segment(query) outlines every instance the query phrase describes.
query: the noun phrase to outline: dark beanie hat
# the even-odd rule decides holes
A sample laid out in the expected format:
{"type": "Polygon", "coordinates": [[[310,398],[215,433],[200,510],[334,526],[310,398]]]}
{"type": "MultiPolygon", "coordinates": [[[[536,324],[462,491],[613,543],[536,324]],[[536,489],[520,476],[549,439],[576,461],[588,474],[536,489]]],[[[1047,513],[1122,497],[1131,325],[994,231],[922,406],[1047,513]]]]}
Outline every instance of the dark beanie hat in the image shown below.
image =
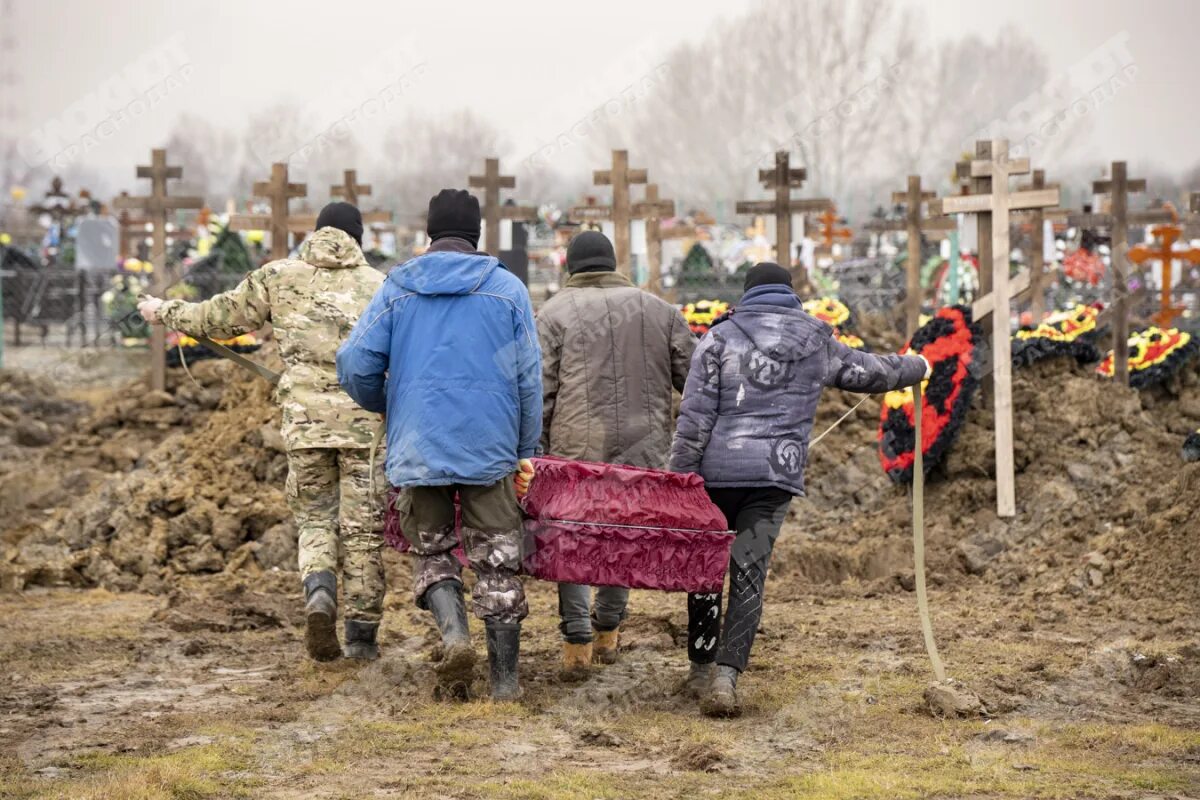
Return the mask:
{"type": "Polygon", "coordinates": [[[748,291],[756,287],[764,285],[779,284],[792,288],[792,277],[789,271],[772,262],[760,262],[749,269],[746,274],[744,286],[744,290],[748,291]]]}
{"type": "Polygon", "coordinates": [[[603,233],[596,231],[585,231],[578,234],[570,241],[567,252],[567,269],[569,273],[600,271],[616,271],[616,261],[613,245],[603,233]]]}
{"type": "Polygon", "coordinates": [[[437,195],[430,199],[427,218],[427,232],[432,242],[445,237],[455,237],[465,239],[473,246],[477,246],[481,235],[481,215],[478,199],[465,190],[442,189],[437,195]]]}
{"type": "Polygon", "coordinates": [[[325,227],[333,227],[347,233],[361,246],[364,227],[362,217],[359,209],[349,203],[339,201],[329,203],[321,211],[317,219],[316,226],[317,231],[325,227]]]}

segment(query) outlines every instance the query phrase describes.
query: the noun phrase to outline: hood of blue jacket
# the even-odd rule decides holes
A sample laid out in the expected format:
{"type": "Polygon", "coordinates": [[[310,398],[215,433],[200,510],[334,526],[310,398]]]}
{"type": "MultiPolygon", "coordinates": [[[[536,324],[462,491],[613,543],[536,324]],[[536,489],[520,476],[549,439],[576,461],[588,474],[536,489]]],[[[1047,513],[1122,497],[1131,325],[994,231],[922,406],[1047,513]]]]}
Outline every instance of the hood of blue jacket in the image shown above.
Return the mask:
{"type": "Polygon", "coordinates": [[[825,346],[832,335],[832,327],[802,311],[797,300],[796,306],[755,303],[739,305],[729,317],[728,322],[737,328],[753,343],[754,347],[774,360],[784,362],[800,360],[810,355],[819,348],[825,346]]]}
{"type": "Polygon", "coordinates": [[[427,253],[411,260],[390,274],[389,279],[397,282],[405,291],[425,295],[464,295],[479,289],[500,265],[499,259],[491,256],[444,251],[427,253]]]}

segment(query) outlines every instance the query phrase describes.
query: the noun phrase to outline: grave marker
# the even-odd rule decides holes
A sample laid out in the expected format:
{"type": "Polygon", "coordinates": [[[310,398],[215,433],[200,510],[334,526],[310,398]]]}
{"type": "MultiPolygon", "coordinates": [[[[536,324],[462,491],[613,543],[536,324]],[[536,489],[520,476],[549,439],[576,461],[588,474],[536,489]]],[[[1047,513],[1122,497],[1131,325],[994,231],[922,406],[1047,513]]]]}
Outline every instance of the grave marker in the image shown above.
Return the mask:
{"type": "Polygon", "coordinates": [[[1010,303],[1012,295],[1009,275],[1010,213],[1015,210],[1056,206],[1060,197],[1058,188],[1010,192],[1009,177],[1030,172],[1028,158],[1009,159],[1007,140],[1000,139],[990,142],[990,157],[972,160],[969,171],[973,178],[988,178],[991,182],[990,193],[948,197],[930,203],[930,212],[941,214],[967,213],[991,216],[991,251],[990,271],[981,258],[981,275],[991,272],[992,318],[992,365],[993,369],[996,451],[997,510],[999,517],[1015,516],[1015,472],[1013,450],[1013,416],[1012,412],[1010,303]]]}
{"type": "Polygon", "coordinates": [[[791,190],[801,188],[806,178],[806,168],[792,168],[789,163],[790,155],[787,151],[778,151],[775,155],[775,165],[773,169],[759,169],[759,179],[765,189],[773,191],[775,195],[774,200],[762,201],[739,201],[736,205],[736,213],[752,215],[774,215],[776,222],[775,256],[780,265],[794,272],[793,284],[798,290],[808,284],[808,278],[804,266],[793,267],[791,252],[792,239],[791,222],[792,213],[822,212],[832,208],[832,201],[826,198],[791,199],[791,190]]]}
{"type": "Polygon", "coordinates": [[[1129,249],[1127,254],[1129,259],[1139,265],[1151,260],[1157,260],[1161,263],[1162,271],[1161,278],[1162,282],[1159,311],[1153,317],[1155,324],[1163,328],[1170,328],[1173,322],[1186,308],[1172,305],[1172,282],[1173,262],[1177,259],[1190,262],[1194,264],[1200,264],[1200,248],[1192,248],[1176,251],[1173,246],[1183,233],[1183,226],[1177,224],[1178,216],[1176,213],[1176,221],[1170,224],[1161,224],[1152,228],[1151,234],[1157,240],[1154,247],[1142,244],[1129,249]]]}
{"type": "Polygon", "coordinates": [[[643,201],[634,204],[631,212],[633,218],[646,220],[646,233],[649,289],[657,296],[663,296],[662,277],[662,241],[661,220],[675,216],[675,205],[673,200],[659,198],[657,184],[647,184],[643,201]]]}
{"type": "MultiPolygon", "coordinates": [[[[166,149],[154,149],[150,166],[137,166],[136,177],[151,179],[151,194],[143,197],[120,196],[114,199],[114,207],[118,209],[137,209],[143,211],[153,228],[153,242],[150,256],[154,268],[151,292],[155,297],[162,297],[170,283],[167,273],[166,232],[168,212],[177,210],[202,208],[204,204],[202,198],[185,196],[168,196],[167,180],[182,178],[182,168],[178,166],[168,167],[166,149]]],[[[157,391],[165,391],[165,328],[161,325],[152,325],[150,340],[151,372],[151,389],[157,391]]]]}
{"type": "Polygon", "coordinates": [[[232,230],[269,230],[271,234],[271,259],[276,260],[284,258],[288,255],[290,226],[301,227],[305,223],[315,226],[315,216],[309,224],[307,218],[298,216],[294,221],[289,219],[288,207],[289,199],[306,197],[306,184],[290,182],[288,178],[288,164],[274,163],[270,181],[256,181],[253,187],[253,196],[270,200],[271,210],[270,215],[256,214],[239,214],[230,217],[229,225],[232,230]]]}
{"type": "Polygon", "coordinates": [[[537,221],[537,209],[529,206],[501,205],[500,189],[515,189],[516,181],[514,176],[500,175],[499,158],[486,158],[484,175],[471,175],[468,179],[470,188],[484,188],[483,217],[486,223],[485,240],[482,249],[493,256],[498,256],[500,251],[500,220],[525,221],[537,221]]]}

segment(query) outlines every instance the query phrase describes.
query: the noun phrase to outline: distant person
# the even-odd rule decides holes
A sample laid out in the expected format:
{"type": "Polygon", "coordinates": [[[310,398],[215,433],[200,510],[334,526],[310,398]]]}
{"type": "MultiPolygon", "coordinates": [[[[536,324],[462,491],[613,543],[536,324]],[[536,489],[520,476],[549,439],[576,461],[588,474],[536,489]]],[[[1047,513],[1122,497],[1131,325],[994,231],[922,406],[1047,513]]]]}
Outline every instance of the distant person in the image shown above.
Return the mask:
{"type": "Polygon", "coordinates": [[[437,670],[444,686],[451,690],[470,683],[476,656],[469,640],[460,564],[452,551],[459,543],[454,500],[461,506],[461,536],[466,556],[478,578],[473,590],[473,610],[485,623],[493,699],[510,700],[519,697],[518,664],[520,625],[528,610],[519,571],[521,564],[522,522],[516,494],[527,487],[541,431],[542,391],[540,355],[531,302],[525,287],[495,258],[476,250],[482,228],[478,200],[467,192],[445,189],[429,201],[427,228],[431,243],[427,252],[392,270],[337,358],[338,377],[345,390],[368,411],[387,414],[387,479],[404,490],[398,509],[402,528],[415,554],[414,595],[418,607],[431,611],[443,636],[444,656],[437,670]]]}
{"type": "MultiPolygon", "coordinates": [[[[618,272],[612,243],[600,232],[582,232],[571,240],[567,253],[568,278],[563,289],[542,307],[536,319],[543,355],[543,428],[541,444],[545,454],[567,458],[666,469],[673,424],[673,390],[682,391],[696,340],[678,308],[632,285],[628,278],[618,272]]],[[[619,587],[597,587],[593,604],[592,587],[559,583],[560,630],[564,639],[562,677],[573,680],[586,675],[592,663],[614,663],[618,656],[620,625],[625,616],[630,590],[619,587]]]]}
{"type": "Polygon", "coordinates": [[[369,660],[378,657],[377,635],[386,585],[381,555],[383,503],[371,494],[370,447],[381,417],[358,406],[337,384],[334,355],[383,281],[383,274],[367,265],[360,247],[363,226],[360,210],[345,202],[327,204],[318,217],[316,231],[302,245],[297,257],[273,261],[250,273],[236,288],[199,303],[148,298],[138,304],[144,318],[190,335],[217,339],[232,338],[272,324],[285,368],[276,392],[282,415],[288,461],[287,498],[298,529],[299,562],[306,602],[306,644],[309,655],[319,661],[335,660],[343,653],[336,634],[338,552],[344,551],[342,570],[346,603],[345,656],[369,660]]]}
{"type": "Polygon", "coordinates": [[[736,533],[729,564],[730,600],[721,628],[721,592],[688,596],[690,670],[687,687],[701,698],[701,711],[710,716],[733,716],[741,712],[736,693],[737,678],[746,668],[761,616],[765,582],[771,554],[793,496],[803,496],[809,437],[822,389],[828,385],[854,392],[878,393],[910,386],[929,376],[929,365],[922,356],[874,355],[851,349],[834,338],[831,327],[803,312],[788,271],[773,263],[759,263],[747,271],[744,294],[733,310],[716,320],[695,351],[683,398],[670,461],[672,471],[701,474],[710,496],[736,533]]]}

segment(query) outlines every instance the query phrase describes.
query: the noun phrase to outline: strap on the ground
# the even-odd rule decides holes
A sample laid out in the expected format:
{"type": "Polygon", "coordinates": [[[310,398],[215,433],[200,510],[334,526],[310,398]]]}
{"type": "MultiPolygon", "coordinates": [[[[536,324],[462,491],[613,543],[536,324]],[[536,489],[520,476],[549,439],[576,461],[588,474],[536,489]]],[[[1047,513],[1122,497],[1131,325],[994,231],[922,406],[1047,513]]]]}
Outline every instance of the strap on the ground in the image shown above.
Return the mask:
{"type": "Polygon", "coordinates": [[[946,677],[944,667],[938,653],[933,633],[926,589],[924,542],[924,481],[922,428],[923,402],[921,382],[913,386],[915,439],[912,495],[915,585],[918,608],[925,645],[937,680],[942,682],[946,677]]]}

